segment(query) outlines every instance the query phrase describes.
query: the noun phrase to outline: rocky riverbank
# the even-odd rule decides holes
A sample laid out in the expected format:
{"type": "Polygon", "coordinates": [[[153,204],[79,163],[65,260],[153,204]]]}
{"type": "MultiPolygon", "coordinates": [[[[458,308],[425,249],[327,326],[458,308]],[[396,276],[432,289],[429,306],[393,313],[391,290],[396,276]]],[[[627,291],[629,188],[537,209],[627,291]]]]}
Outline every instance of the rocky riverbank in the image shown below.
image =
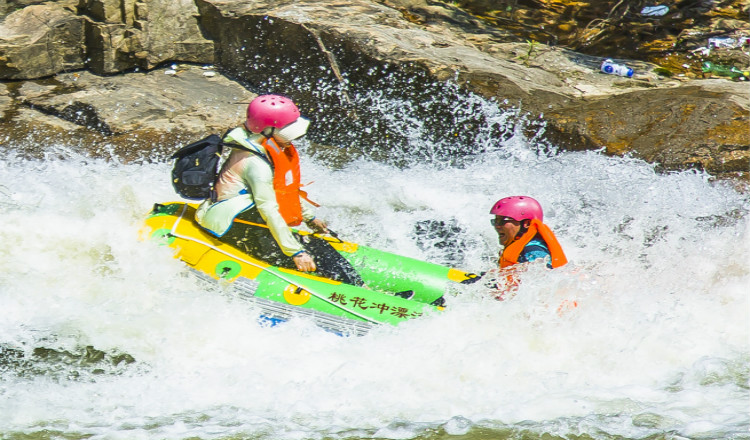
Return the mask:
{"type": "MultiPolygon", "coordinates": [[[[602,149],[609,154],[631,154],[670,170],[702,168],[713,174],[747,181],[750,167],[750,83],[704,71],[706,61],[744,71],[750,63],[743,37],[750,35],[749,1],[661,2],[669,10],[659,17],[641,15],[645,2],[489,1],[373,0],[326,1],[170,0],[64,0],[44,2],[7,0],[0,4],[0,109],[0,143],[35,155],[41,147],[57,140],[95,154],[115,154],[129,160],[147,151],[160,160],[178,144],[209,132],[219,132],[241,121],[245,105],[256,93],[275,92],[292,96],[321,129],[316,142],[347,147],[341,128],[363,127],[361,140],[377,146],[384,136],[398,139],[399,129],[355,106],[355,97],[388,82],[399,98],[418,102],[433,93],[474,93],[522,110],[530,121],[545,120],[545,136],[554,144],[569,150],[602,149]],[[632,78],[601,74],[599,67],[607,56],[634,69],[632,78]],[[450,91],[438,84],[449,79],[461,87],[450,91]],[[723,44],[709,47],[709,37],[723,44]]],[[[458,137],[470,132],[469,125],[452,128],[458,137]]]]}

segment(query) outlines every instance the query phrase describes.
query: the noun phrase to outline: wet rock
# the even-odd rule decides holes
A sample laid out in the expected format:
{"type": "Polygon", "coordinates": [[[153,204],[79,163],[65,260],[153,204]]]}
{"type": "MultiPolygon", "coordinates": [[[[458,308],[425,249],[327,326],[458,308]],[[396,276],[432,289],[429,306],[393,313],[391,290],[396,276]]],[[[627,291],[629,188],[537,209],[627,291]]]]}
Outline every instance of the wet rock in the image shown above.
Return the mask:
{"type": "MultiPolygon", "coordinates": [[[[577,142],[570,143],[572,149],[576,145],[592,148],[596,145],[605,145],[608,153],[615,155],[637,152],[638,156],[648,161],[660,164],[667,169],[682,169],[691,168],[706,169],[718,174],[746,171],[750,158],[750,147],[748,143],[749,122],[747,112],[747,103],[750,99],[750,90],[745,83],[737,83],[720,80],[709,80],[694,83],[691,87],[682,87],[655,91],[647,90],[610,95],[582,103],[576,103],[572,109],[566,108],[550,113],[555,120],[562,122],[568,113],[590,121],[585,127],[584,136],[577,142]],[[645,99],[653,106],[647,112],[626,110],[638,108],[645,99]],[[634,131],[632,127],[648,127],[648,130],[634,131]],[[692,139],[687,147],[681,143],[687,139],[692,139]]],[[[552,136],[562,136],[566,135],[566,125],[562,123],[555,127],[560,130],[552,136]]],[[[575,133],[581,126],[575,121],[571,121],[572,128],[568,133],[575,133]]]]}
{"type": "MultiPolygon", "coordinates": [[[[457,4],[478,19],[492,26],[510,30],[518,38],[531,40],[562,47],[595,56],[642,60],[663,66],[671,74],[689,74],[700,76],[700,63],[691,62],[690,52],[707,45],[711,37],[729,37],[737,39],[750,36],[750,3],[745,0],[712,0],[684,1],[677,0],[649,1],[640,0],[634,1],[605,0],[601,1],[536,0],[458,0],[457,4]],[[667,12],[653,15],[644,12],[645,8],[658,6],[667,12]]],[[[723,50],[719,52],[733,52],[736,67],[747,67],[750,63],[746,52],[740,45],[730,50],[723,50]]],[[[708,52],[701,59],[713,60],[714,54],[708,52]]]]}
{"type": "Polygon", "coordinates": [[[204,38],[196,17],[197,9],[192,0],[63,0],[21,7],[24,4],[6,5],[6,12],[0,24],[0,77],[4,79],[34,79],[85,68],[100,74],[113,74],[136,68],[151,69],[166,61],[175,61],[193,63],[213,63],[214,43],[204,38]]]}
{"type": "Polygon", "coordinates": [[[117,73],[136,67],[147,69],[152,69],[165,62],[172,61],[191,63],[213,63],[214,43],[203,36],[196,17],[198,11],[193,0],[172,0],[168,1],[156,0],[80,0],[79,11],[86,19],[86,44],[90,58],[87,61],[87,67],[96,73],[103,74],[117,73]]]}
{"type": "MultiPolygon", "coordinates": [[[[358,91],[391,81],[392,65],[416,78],[416,88],[428,88],[430,79],[454,80],[470,91],[521,106],[534,117],[543,116],[548,122],[549,138],[566,149],[603,148],[610,154],[630,154],[661,164],[666,170],[701,166],[713,173],[744,172],[748,169],[750,137],[748,130],[750,100],[741,85],[728,82],[703,86],[696,82],[664,79],[652,62],[620,59],[636,70],[633,80],[599,73],[602,58],[546,44],[512,43],[455,7],[417,0],[387,0],[384,8],[367,2],[347,2],[331,9],[313,1],[274,5],[245,3],[241,6],[208,1],[200,3],[202,23],[221,47],[220,63],[236,76],[259,78],[258,87],[281,91],[294,90],[295,98],[308,105],[318,105],[316,84],[342,85],[343,91],[358,91]],[[293,65],[295,69],[286,73],[262,61],[271,58],[284,66],[293,65]],[[710,156],[693,154],[693,145],[700,145],[710,156]]],[[[323,125],[355,126],[357,122],[342,111],[323,125]]],[[[346,108],[346,94],[340,94],[317,109],[346,108]]],[[[406,83],[398,83],[399,90],[418,96],[406,83]]],[[[389,139],[399,138],[397,133],[388,133],[389,139]]]]}
{"type": "Polygon", "coordinates": [[[244,120],[246,105],[255,95],[237,83],[222,76],[206,77],[203,67],[190,65],[178,65],[174,75],[166,75],[164,69],[118,76],[102,77],[86,72],[63,74],[43,81],[10,83],[5,100],[1,100],[6,120],[10,119],[12,123],[0,124],[0,141],[33,154],[39,152],[39,147],[60,143],[77,146],[82,150],[95,155],[114,154],[126,159],[136,159],[144,152],[156,158],[171,154],[177,144],[189,142],[213,132],[221,134],[228,128],[239,124],[244,120]]]}
{"type": "Polygon", "coordinates": [[[74,1],[63,1],[59,3],[46,5],[33,5],[14,11],[0,22],[0,78],[11,79],[39,78],[56,74],[60,72],[84,68],[85,51],[84,40],[84,20],[70,9],[74,1]]]}
{"type": "MultiPolygon", "coordinates": [[[[711,37],[746,32],[747,1],[689,2],[668,1],[669,12],[659,17],[639,15],[646,2],[583,2],[531,0],[437,2],[429,0],[363,0],[337,1],[184,0],[165,2],[154,0],[64,0],[6,10],[0,29],[0,77],[7,80],[46,78],[48,91],[10,84],[5,100],[2,131],[8,140],[43,140],[45,126],[53,138],[81,138],[84,146],[112,144],[133,156],[138,147],[149,150],[155,141],[170,146],[197,133],[232,127],[236,120],[217,121],[207,116],[212,104],[202,92],[208,78],[198,71],[165,76],[162,63],[215,63],[219,68],[216,81],[241,80],[228,89],[209,89],[225,111],[235,98],[235,87],[248,92],[275,92],[291,95],[306,113],[314,116],[321,142],[348,147],[350,130],[357,129],[359,143],[371,146],[373,157],[388,157],[387,149],[409,140],[401,127],[353,100],[388,84],[389,97],[412,102],[439,121],[452,117],[447,106],[426,106],[439,93],[448,101],[470,91],[520,109],[533,121],[546,120],[546,136],[566,149],[604,148],[610,154],[632,154],[671,169],[702,167],[713,173],[745,173],[750,168],[748,123],[750,103],[744,84],[724,79],[703,79],[702,61],[742,65],[746,55],[745,47],[700,48],[711,37]],[[604,56],[634,68],[634,78],[622,78],[598,72],[604,56]],[[32,112],[40,116],[32,131],[22,128],[32,112]],[[183,96],[176,96],[161,82],[169,78],[183,96]],[[449,80],[462,86],[459,92],[440,85],[449,80]]],[[[425,128],[434,139],[456,135],[454,143],[471,144],[471,115],[459,126],[450,128],[439,122],[425,128]]],[[[233,108],[234,117],[241,118],[241,109],[233,108]]]]}

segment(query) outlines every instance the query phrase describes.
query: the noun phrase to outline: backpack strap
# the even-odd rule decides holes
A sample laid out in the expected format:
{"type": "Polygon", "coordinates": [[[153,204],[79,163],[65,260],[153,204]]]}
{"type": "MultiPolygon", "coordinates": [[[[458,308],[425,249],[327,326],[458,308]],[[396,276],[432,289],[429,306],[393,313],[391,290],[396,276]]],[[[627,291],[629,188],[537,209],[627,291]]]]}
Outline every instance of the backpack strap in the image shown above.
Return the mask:
{"type": "Polygon", "coordinates": [[[225,142],[222,140],[226,138],[226,136],[233,130],[231,129],[225,132],[221,139],[220,145],[224,146],[228,146],[233,148],[237,148],[251,153],[261,158],[270,166],[273,171],[274,169],[274,164],[270,161],[268,157],[261,153],[252,149],[246,147],[240,144],[232,142],[225,142]]]}

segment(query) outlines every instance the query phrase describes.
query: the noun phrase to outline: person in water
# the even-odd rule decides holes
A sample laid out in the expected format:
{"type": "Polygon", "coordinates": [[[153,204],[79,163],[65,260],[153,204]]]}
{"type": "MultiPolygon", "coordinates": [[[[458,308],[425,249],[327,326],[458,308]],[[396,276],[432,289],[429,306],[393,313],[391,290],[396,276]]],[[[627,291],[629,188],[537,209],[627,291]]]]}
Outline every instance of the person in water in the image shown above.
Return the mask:
{"type": "Polygon", "coordinates": [[[349,263],[324,240],[313,236],[296,234],[289,228],[304,223],[315,233],[329,233],[326,222],[316,217],[310,202],[301,188],[299,155],[292,142],[306,135],[310,120],[301,116],[298,108],[289,98],[278,95],[260,95],[248,105],[246,122],[242,125],[228,132],[222,141],[232,148],[220,171],[215,187],[216,200],[207,199],[198,207],[195,218],[199,225],[223,241],[272,265],[308,272],[316,272],[321,276],[356,285],[362,285],[362,280],[349,263]]]}
{"type": "Polygon", "coordinates": [[[502,249],[499,256],[499,274],[505,275],[505,287],[501,289],[498,299],[502,299],[505,293],[516,290],[518,285],[518,272],[525,264],[539,260],[545,262],[547,267],[551,269],[567,264],[567,259],[560,245],[551,229],[543,221],[543,211],[541,205],[533,198],[526,196],[512,196],[500,199],[492,207],[489,213],[495,216],[491,220],[499,239],[502,249]]]}

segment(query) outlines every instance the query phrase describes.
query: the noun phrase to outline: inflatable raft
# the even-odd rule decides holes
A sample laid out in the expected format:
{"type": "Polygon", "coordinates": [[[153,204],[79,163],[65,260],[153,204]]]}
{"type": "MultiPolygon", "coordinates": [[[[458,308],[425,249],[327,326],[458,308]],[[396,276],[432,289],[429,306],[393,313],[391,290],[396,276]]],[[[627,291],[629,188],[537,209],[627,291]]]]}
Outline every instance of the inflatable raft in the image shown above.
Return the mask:
{"type": "MultiPolygon", "coordinates": [[[[265,319],[273,323],[287,320],[294,316],[306,316],[323,328],[344,335],[362,335],[377,324],[397,325],[401,322],[444,309],[444,298],[452,283],[472,283],[478,278],[475,274],[379,250],[325,235],[318,236],[329,242],[335,250],[350,262],[365,282],[365,287],[354,286],[311,274],[270,265],[244,253],[204,231],[194,220],[196,205],[180,202],[157,204],[146,218],[142,236],[175,249],[175,255],[200,277],[208,281],[225,280],[239,296],[257,305],[265,319]]],[[[294,231],[304,235],[305,231],[294,231]]]]}

